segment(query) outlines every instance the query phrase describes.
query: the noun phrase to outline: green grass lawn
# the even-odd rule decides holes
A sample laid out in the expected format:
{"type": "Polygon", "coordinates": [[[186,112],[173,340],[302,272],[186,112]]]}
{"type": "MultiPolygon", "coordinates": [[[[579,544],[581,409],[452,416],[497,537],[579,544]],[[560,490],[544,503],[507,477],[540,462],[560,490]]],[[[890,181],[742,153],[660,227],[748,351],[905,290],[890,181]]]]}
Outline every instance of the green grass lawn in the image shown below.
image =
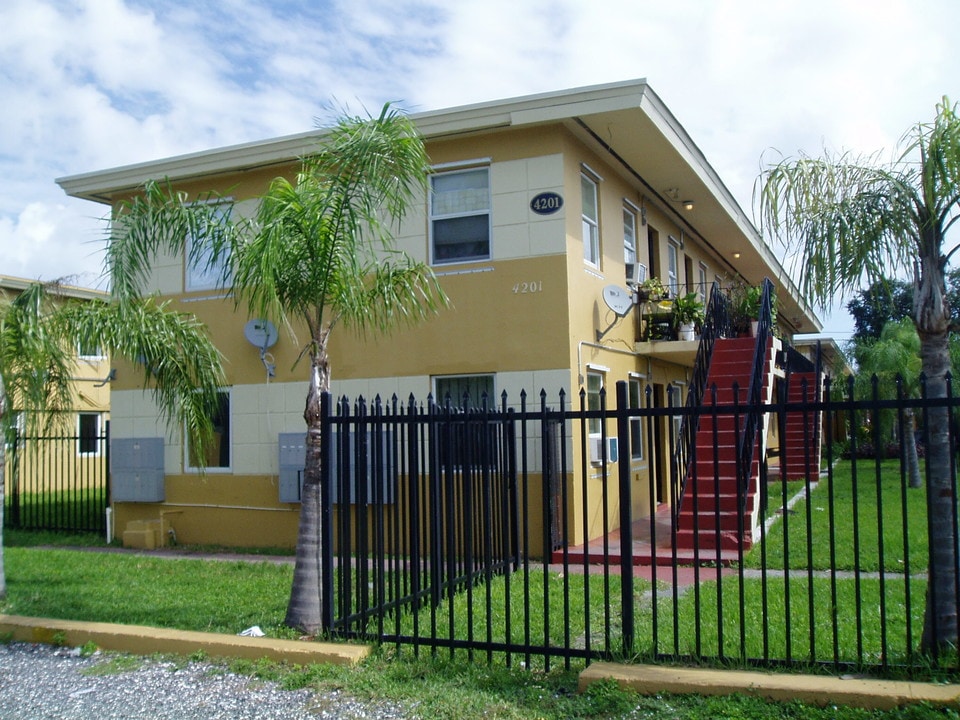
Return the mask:
{"type": "MultiPolygon", "coordinates": [[[[850,461],[837,463],[831,480],[823,478],[810,497],[799,501],[773,525],[765,543],[755,546],[744,560],[747,567],[760,568],[765,559],[768,568],[810,568],[828,570],[834,557],[837,570],[876,572],[882,567],[889,572],[923,573],[927,568],[926,521],[926,494],[924,488],[904,489],[897,460],[880,462],[878,475],[873,461],[859,461],[855,481],[850,461]]],[[[770,484],[770,505],[776,508],[780,501],[778,484],[770,484]]],[[[790,488],[786,495],[791,496],[795,488],[790,488]]]]}

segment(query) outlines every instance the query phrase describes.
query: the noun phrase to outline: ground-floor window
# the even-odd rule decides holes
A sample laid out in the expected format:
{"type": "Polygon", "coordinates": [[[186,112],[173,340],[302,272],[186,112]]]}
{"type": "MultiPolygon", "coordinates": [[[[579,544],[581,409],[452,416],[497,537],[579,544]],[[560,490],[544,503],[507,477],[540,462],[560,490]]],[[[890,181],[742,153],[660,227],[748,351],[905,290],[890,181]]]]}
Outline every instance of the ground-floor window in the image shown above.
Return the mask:
{"type": "Polygon", "coordinates": [[[101,448],[101,417],[100,413],[92,412],[80,412],[78,416],[77,449],[79,455],[99,455],[101,448]]]}
{"type": "Polygon", "coordinates": [[[494,374],[476,375],[438,376],[434,378],[434,399],[441,406],[446,405],[449,397],[450,406],[461,409],[477,409],[483,407],[484,398],[486,398],[487,408],[492,410],[498,408],[498,400],[495,395],[494,374]]]}
{"type": "MultiPolygon", "coordinates": [[[[630,427],[631,459],[635,461],[639,461],[643,459],[643,443],[642,420],[640,417],[631,417],[630,422],[630,427]]],[[[628,400],[630,409],[637,409],[642,407],[642,386],[640,378],[630,378],[628,384],[628,400]]]]}
{"type": "MultiPolygon", "coordinates": [[[[213,437],[205,455],[205,466],[207,470],[214,469],[229,469],[231,465],[231,411],[230,392],[222,389],[219,393],[219,402],[211,417],[213,428],[213,437]]],[[[194,470],[199,469],[199,460],[193,448],[189,447],[189,438],[187,438],[188,454],[188,468],[194,470]]]]}

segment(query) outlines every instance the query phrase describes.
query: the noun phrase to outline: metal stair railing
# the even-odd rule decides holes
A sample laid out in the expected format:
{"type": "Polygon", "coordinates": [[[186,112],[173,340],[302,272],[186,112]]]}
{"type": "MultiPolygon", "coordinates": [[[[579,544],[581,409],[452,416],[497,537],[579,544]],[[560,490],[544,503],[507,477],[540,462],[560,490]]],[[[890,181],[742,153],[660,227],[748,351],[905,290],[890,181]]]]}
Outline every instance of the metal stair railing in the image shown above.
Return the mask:
{"type": "Polygon", "coordinates": [[[744,518],[752,464],[759,431],[762,426],[762,390],[766,368],[768,344],[772,335],[773,285],[769,279],[765,278],[762,285],[762,293],[759,313],[753,362],[751,370],[743,427],[743,431],[738,440],[737,456],[738,462],[738,503],[739,517],[744,518]]]}
{"type": "Polygon", "coordinates": [[[691,378],[690,385],[685,404],[687,410],[682,416],[672,468],[673,496],[677,500],[674,504],[674,519],[678,518],[691,465],[695,458],[695,445],[713,350],[718,337],[730,335],[729,301],[726,295],[722,292],[718,283],[714,282],[711,289],[691,378]]]}

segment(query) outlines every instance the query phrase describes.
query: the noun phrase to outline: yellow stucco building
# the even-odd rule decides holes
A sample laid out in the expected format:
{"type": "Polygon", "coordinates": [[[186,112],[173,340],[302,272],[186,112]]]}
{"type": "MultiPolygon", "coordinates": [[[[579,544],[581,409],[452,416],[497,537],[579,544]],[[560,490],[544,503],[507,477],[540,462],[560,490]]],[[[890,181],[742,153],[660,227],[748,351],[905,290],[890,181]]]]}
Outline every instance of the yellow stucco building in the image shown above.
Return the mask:
{"type": "MultiPolygon", "coordinates": [[[[767,276],[777,285],[779,336],[820,331],[819,320],[802,301],[777,260],[685,130],[644,80],[637,80],[423,113],[412,116],[424,137],[434,172],[419,211],[405,218],[397,239],[400,249],[432,265],[452,305],[414,329],[364,341],[339,330],[330,346],[334,393],[355,397],[462,394],[519,397],[520,390],[576,399],[582,386],[592,404],[599,389],[624,380],[638,403],[648,387],[661,405],[669,386],[684,394],[698,342],[651,338],[644,321],[652,307],[634,301],[637,281],[657,277],[674,296],[694,292],[705,298],[711,285],[757,284],[767,276]]],[[[251,339],[251,317],[235,312],[231,295],[185,265],[184,257],[158,257],[149,288],[205,322],[226,358],[229,382],[219,423],[221,446],[204,476],[193,469],[182,435],[166,433],[154,407],[121,364],[112,390],[113,437],[123,452],[143,452],[133,464],[137,489],[114,503],[118,535],[129,521],[164,518],[181,542],[285,547],[295,543],[298,503],[281,501],[280,438],[303,432],[306,364],[295,366],[301,348],[281,330],[275,342],[262,352],[251,339]]],[[[250,210],[273,176],[293,174],[324,133],[312,132],[59,179],[67,194],[110,205],[137,192],[146,180],[166,177],[192,196],[215,189],[231,197],[238,213],[250,210]]],[[[648,513],[665,495],[665,468],[651,467],[642,444],[617,461],[628,463],[638,488],[647,488],[653,472],[657,496],[636,492],[634,514],[648,513]]],[[[580,484],[571,480],[577,543],[603,532],[597,499],[579,498],[580,484]]]]}
{"type": "MultiPolygon", "coordinates": [[[[23,422],[16,447],[8,446],[7,465],[4,479],[8,523],[16,527],[59,529],[88,529],[91,522],[101,526],[105,487],[106,429],[110,416],[110,359],[101,348],[82,341],[69,349],[73,359],[70,380],[71,404],[58,416],[54,425],[41,427],[39,441],[34,433],[26,433],[23,422]],[[84,503],[86,512],[71,510],[77,517],[53,517],[56,513],[51,508],[58,497],[69,497],[73,503],[84,503]],[[86,516],[92,513],[98,513],[94,519],[86,516]]],[[[49,291],[54,303],[104,301],[110,298],[106,292],[60,283],[50,285],[49,291]]],[[[0,294],[11,300],[37,281],[0,274],[0,294]]]]}

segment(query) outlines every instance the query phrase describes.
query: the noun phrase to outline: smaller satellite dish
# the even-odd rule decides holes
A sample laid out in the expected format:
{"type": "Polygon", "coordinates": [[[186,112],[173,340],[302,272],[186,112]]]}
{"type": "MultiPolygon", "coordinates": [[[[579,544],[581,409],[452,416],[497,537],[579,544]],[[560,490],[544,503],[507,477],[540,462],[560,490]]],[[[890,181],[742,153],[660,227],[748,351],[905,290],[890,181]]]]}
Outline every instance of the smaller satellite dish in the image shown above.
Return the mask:
{"type": "Polygon", "coordinates": [[[624,316],[629,312],[633,305],[633,300],[631,294],[626,290],[617,285],[609,285],[604,288],[602,293],[603,299],[606,305],[619,316],[624,316]]]}
{"type": "Polygon", "coordinates": [[[266,349],[271,347],[277,342],[278,336],[277,328],[271,321],[264,319],[254,319],[247,322],[244,328],[244,335],[248,342],[260,349],[266,349]]]}

